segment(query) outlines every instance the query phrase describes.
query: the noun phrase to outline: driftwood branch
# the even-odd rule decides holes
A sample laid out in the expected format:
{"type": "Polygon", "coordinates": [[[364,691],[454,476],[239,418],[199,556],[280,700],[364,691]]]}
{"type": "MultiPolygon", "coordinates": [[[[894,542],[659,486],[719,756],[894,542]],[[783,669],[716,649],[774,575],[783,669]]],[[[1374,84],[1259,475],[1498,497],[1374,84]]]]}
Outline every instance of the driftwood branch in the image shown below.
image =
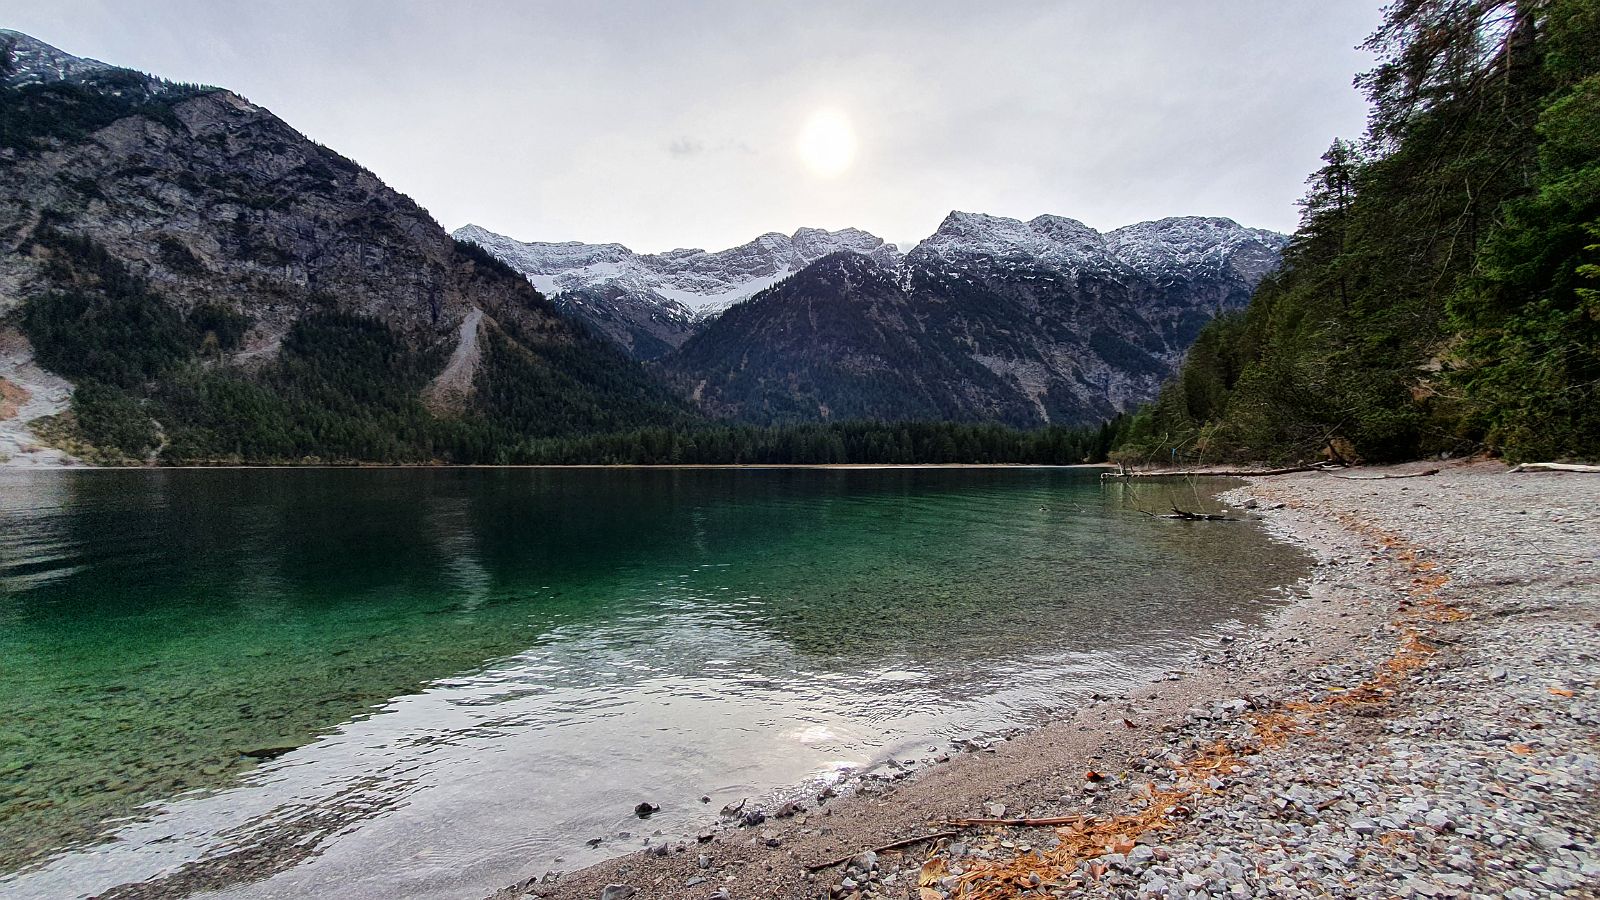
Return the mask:
{"type": "Polygon", "coordinates": [[[1171,514],[1160,516],[1160,518],[1176,519],[1187,521],[1234,521],[1236,520],[1224,514],[1199,513],[1183,510],[1173,505],[1171,514]]]}
{"type": "Polygon", "coordinates": [[[1394,474],[1384,474],[1372,476],[1336,475],[1331,476],[1347,480],[1379,480],[1424,477],[1435,475],[1439,473],[1440,469],[1436,468],[1414,473],[1394,474]]]}
{"type": "Polygon", "coordinates": [[[946,824],[959,827],[991,826],[1043,827],[1076,824],[1085,820],[1083,815],[1036,818],[952,818],[946,820],[946,824]]]}
{"type": "Polygon", "coordinates": [[[1141,509],[1135,508],[1135,511],[1152,518],[1191,521],[1239,521],[1223,514],[1194,513],[1182,510],[1174,506],[1171,514],[1157,514],[1141,509]]]}
{"type": "MultiPolygon", "coordinates": [[[[897,840],[874,848],[870,848],[870,852],[877,853],[899,849],[917,844],[944,838],[953,838],[958,836],[958,832],[952,831],[941,831],[897,840]]],[[[862,850],[842,857],[824,862],[806,866],[807,871],[814,872],[844,864],[856,858],[862,850]]]]}
{"type": "Polygon", "coordinates": [[[1526,471],[1545,471],[1591,473],[1600,473],[1600,466],[1592,465],[1570,464],[1546,462],[1521,463],[1510,470],[1511,474],[1526,471]]]}

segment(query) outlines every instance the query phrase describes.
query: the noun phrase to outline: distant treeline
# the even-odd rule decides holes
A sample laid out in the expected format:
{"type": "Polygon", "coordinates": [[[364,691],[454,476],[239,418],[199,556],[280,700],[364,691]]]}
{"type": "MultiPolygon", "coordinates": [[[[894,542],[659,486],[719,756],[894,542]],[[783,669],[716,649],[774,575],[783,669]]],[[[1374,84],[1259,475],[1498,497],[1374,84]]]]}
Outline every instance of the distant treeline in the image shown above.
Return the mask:
{"type": "Polygon", "coordinates": [[[1512,459],[1600,457],[1600,3],[1595,0],[1410,0],[1389,5],[1383,26],[1368,43],[1380,64],[1360,80],[1373,105],[1365,141],[1333,143],[1302,202],[1302,219],[1278,274],[1263,283],[1245,312],[1217,319],[1201,333],[1178,376],[1135,417],[1117,456],[1133,461],[1291,460],[1324,456],[1384,460],[1487,449],[1512,459]]]}
{"type": "Polygon", "coordinates": [[[518,448],[507,461],[532,464],[704,464],[784,465],[789,464],[1077,464],[1103,461],[1122,435],[1125,421],[1121,417],[1100,426],[1066,427],[1020,430],[998,425],[939,422],[880,422],[866,421],[762,427],[740,426],[640,429],[624,433],[539,440],[518,448]]]}

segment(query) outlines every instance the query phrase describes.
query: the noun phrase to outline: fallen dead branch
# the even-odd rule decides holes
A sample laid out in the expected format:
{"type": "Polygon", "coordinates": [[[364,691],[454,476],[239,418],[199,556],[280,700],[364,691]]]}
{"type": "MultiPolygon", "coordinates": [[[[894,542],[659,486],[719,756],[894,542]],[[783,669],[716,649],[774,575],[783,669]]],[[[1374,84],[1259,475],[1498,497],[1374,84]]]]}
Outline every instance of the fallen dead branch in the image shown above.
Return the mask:
{"type": "Polygon", "coordinates": [[[1183,510],[1173,506],[1170,514],[1158,514],[1149,512],[1145,510],[1136,508],[1137,512],[1153,518],[1190,521],[1240,521],[1224,514],[1196,513],[1183,510]]]}
{"type": "Polygon", "coordinates": [[[1415,473],[1393,474],[1384,474],[1372,476],[1340,475],[1335,473],[1332,477],[1348,480],[1379,480],[1424,477],[1432,476],[1439,473],[1440,469],[1434,468],[1415,473]]]}
{"type": "Polygon", "coordinates": [[[1543,471],[1593,473],[1600,473],[1600,466],[1593,465],[1571,464],[1547,462],[1536,462],[1534,463],[1523,463],[1511,468],[1510,473],[1516,473],[1526,471],[1543,471]]]}
{"type": "Polygon", "coordinates": [[[1174,505],[1172,509],[1172,514],[1161,517],[1191,521],[1237,521],[1225,514],[1190,512],[1179,508],[1174,505]]]}
{"type": "MultiPolygon", "coordinates": [[[[959,833],[955,831],[942,831],[905,838],[872,848],[869,852],[878,853],[899,849],[917,844],[945,838],[955,838],[959,833]]],[[[824,862],[806,866],[807,871],[814,872],[844,864],[856,858],[862,851],[858,851],[842,857],[824,862]]]]}

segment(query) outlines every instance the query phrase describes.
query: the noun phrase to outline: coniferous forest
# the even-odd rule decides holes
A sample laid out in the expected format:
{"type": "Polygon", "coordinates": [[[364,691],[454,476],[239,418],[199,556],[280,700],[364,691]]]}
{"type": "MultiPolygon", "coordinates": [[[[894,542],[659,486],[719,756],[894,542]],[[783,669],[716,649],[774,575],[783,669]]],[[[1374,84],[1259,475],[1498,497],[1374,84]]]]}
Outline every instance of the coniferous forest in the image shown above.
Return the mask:
{"type": "Polygon", "coordinates": [[[1118,455],[1130,461],[1302,460],[1319,457],[1384,461],[1488,450],[1514,460],[1600,457],[1600,4],[1590,0],[1403,0],[1387,9],[1385,24],[1367,43],[1381,61],[1358,81],[1372,104],[1365,138],[1332,143],[1302,202],[1302,218],[1279,272],[1260,287],[1246,311],[1216,319],[1200,335],[1179,375],[1133,418],[1118,455]]]}

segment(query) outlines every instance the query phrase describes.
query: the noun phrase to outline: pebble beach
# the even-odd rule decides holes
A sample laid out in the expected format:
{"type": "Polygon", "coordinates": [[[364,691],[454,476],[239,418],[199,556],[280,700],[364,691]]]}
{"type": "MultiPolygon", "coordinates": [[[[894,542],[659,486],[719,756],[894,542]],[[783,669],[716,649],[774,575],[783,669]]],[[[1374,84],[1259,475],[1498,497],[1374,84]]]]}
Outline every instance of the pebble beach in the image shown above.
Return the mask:
{"type": "MultiPolygon", "coordinates": [[[[1446,463],[1437,474],[1417,478],[1424,465],[1258,477],[1223,495],[1237,517],[1257,517],[1277,536],[1314,552],[1317,566],[1267,628],[1115,697],[1099,698],[1052,722],[1011,739],[945,749],[859,782],[867,787],[765,809],[758,801],[690,841],[667,842],[575,873],[537,872],[494,896],[571,898],[909,898],[1088,897],[1151,898],[1358,897],[1519,898],[1600,897],[1600,526],[1600,478],[1588,474],[1511,472],[1497,462],[1446,463]]],[[[1228,523],[1164,522],[1165,527],[1230,527],[1228,523]]]]}

